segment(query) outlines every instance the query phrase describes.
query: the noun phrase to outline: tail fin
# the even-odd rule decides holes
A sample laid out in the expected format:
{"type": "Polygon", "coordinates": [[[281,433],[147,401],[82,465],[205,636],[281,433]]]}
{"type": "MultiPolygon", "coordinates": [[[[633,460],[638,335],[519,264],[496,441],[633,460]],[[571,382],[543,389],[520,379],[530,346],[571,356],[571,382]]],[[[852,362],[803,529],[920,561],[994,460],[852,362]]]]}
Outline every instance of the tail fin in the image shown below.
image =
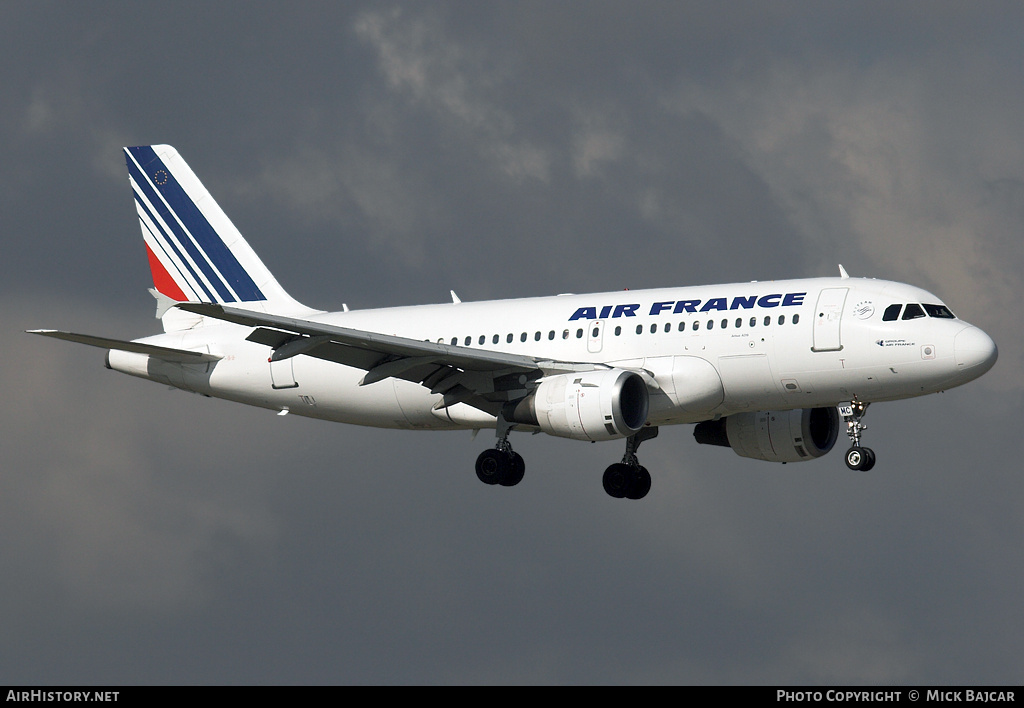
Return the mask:
{"type": "Polygon", "coordinates": [[[175,149],[167,145],[124,147],[125,156],[154,283],[158,292],[174,301],[195,301],[226,304],[230,303],[279,314],[311,311],[287,294],[175,149]]]}

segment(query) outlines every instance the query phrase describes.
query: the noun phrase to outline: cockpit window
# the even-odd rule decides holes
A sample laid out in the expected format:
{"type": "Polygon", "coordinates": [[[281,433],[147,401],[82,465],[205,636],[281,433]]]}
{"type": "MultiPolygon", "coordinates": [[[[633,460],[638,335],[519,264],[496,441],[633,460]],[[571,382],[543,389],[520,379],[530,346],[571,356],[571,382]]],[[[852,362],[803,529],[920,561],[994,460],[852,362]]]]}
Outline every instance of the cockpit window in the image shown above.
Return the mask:
{"type": "Polygon", "coordinates": [[[924,311],[920,305],[915,303],[911,303],[906,306],[902,316],[902,320],[910,320],[925,317],[926,316],[924,311]]]}
{"type": "Polygon", "coordinates": [[[951,319],[955,319],[955,315],[944,305],[938,304],[924,304],[923,306],[929,317],[951,319]]]}
{"type": "Polygon", "coordinates": [[[885,309],[882,319],[884,321],[893,321],[897,320],[903,304],[892,304],[885,309]]]}

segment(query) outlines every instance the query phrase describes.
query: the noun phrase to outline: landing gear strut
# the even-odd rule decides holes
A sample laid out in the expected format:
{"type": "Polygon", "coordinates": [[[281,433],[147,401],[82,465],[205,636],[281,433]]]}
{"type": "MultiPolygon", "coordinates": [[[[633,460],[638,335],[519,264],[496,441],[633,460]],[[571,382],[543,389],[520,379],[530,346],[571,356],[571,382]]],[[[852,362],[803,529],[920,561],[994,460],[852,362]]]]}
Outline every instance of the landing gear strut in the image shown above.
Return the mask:
{"type": "Polygon", "coordinates": [[[870,403],[860,402],[855,395],[850,404],[840,406],[839,410],[847,424],[847,433],[851,441],[851,447],[847,452],[845,458],[846,464],[851,470],[868,471],[874,467],[876,459],[875,454],[870,448],[861,446],[861,434],[868,428],[861,422],[870,403]]]}
{"type": "Polygon", "coordinates": [[[489,485],[513,486],[522,481],[525,471],[525,463],[522,456],[512,450],[512,446],[508,441],[508,435],[513,426],[499,416],[496,432],[498,439],[495,448],[483,451],[478,457],[476,463],[476,474],[481,481],[489,485]]]}
{"type": "Polygon", "coordinates": [[[651,487],[651,477],[647,469],[639,463],[636,452],[642,442],[657,437],[659,430],[657,426],[643,428],[627,439],[626,451],[621,463],[612,464],[605,471],[603,477],[603,485],[606,492],[614,498],[627,498],[637,500],[647,495],[651,487]]]}

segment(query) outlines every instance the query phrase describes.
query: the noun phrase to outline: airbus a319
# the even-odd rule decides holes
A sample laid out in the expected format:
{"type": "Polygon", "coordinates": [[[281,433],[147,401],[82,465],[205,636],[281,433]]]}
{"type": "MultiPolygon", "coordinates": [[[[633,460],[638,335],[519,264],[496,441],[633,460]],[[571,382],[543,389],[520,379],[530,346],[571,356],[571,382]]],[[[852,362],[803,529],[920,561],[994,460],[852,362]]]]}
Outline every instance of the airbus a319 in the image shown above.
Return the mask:
{"type": "Polygon", "coordinates": [[[984,331],[961,320],[935,295],[908,284],[848,276],[841,266],[839,277],[626,291],[464,303],[452,292],[452,303],[329,313],[304,306],[288,295],[173,147],[159,145],[124,148],[126,161],[164,333],[130,341],[52,330],[31,332],[108,349],[106,364],[110,369],[193,392],[296,415],[380,428],[496,430],[495,445],[478,456],[475,474],[486,484],[512,486],[524,479],[525,463],[509,442],[510,431],[525,431],[584,441],[625,440],[625,454],[604,471],[603,487],[614,498],[640,499],[651,489],[651,475],[636,457],[640,444],[656,436],[661,426],[692,423],[696,442],[730,447],[740,456],[779,463],[810,461],[829,453],[844,430],[851,441],[844,460],[849,469],[867,471],[875,465],[875,452],[861,444],[868,404],[939,392],[977,379],[996,363],[997,347],[984,331]]]}

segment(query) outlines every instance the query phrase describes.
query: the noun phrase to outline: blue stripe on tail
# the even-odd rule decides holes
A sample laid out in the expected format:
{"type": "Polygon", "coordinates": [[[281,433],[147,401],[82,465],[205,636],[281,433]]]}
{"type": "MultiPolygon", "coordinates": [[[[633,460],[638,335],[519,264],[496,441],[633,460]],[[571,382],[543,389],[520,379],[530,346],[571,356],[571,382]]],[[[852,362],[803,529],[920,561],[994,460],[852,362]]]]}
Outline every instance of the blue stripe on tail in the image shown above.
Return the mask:
{"type": "Polygon", "coordinates": [[[168,259],[170,265],[174,268],[175,261],[169,256],[173,255],[187,272],[187,274],[176,268],[185,284],[189,286],[189,290],[196,291],[196,287],[201,288],[208,301],[217,302],[216,298],[183,255],[172,236],[165,231],[161,224],[161,220],[156,217],[140,194],[136,193],[135,200],[137,205],[147,216],[148,220],[159,233],[160,239],[149,227],[146,221],[142,221],[142,227],[148,231],[157,245],[168,259]],[[167,253],[169,248],[172,253],[167,253]]]}

